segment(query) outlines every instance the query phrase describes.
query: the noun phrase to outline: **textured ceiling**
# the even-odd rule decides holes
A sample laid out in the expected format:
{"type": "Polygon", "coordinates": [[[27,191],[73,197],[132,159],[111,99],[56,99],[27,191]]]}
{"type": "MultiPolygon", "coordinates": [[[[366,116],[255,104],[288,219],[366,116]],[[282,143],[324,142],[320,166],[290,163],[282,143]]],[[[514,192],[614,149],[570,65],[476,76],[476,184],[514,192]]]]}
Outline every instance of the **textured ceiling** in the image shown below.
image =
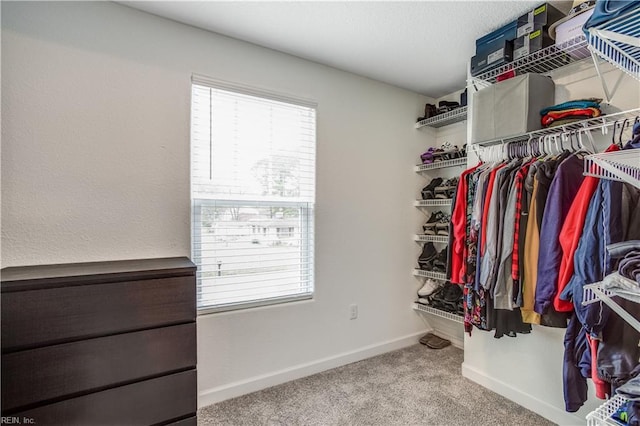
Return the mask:
{"type": "Polygon", "coordinates": [[[259,2],[123,1],[119,3],[190,25],[318,62],[401,87],[436,98],[460,89],[465,85],[467,64],[475,49],[475,39],[530,10],[542,1],[410,1],[388,2],[337,1],[329,2],[259,2]]]}

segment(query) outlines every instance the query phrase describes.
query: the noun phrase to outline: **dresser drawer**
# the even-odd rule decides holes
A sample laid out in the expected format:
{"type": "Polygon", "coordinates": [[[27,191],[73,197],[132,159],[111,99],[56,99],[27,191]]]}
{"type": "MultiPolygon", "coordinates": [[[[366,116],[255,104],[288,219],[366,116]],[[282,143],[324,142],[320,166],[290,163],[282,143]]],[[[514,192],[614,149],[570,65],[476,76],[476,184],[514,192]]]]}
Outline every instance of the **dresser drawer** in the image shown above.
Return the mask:
{"type": "Polygon", "coordinates": [[[191,417],[170,423],[166,426],[197,426],[197,418],[196,416],[191,417]]]}
{"type": "Polygon", "coordinates": [[[124,426],[151,425],[159,423],[169,423],[174,419],[184,418],[188,416],[195,416],[197,407],[196,395],[197,383],[195,370],[183,372],[78,397],[14,414],[14,416],[32,418],[35,425],[53,425],[86,426],[113,425],[124,426]]]}
{"type": "Polygon", "coordinates": [[[24,406],[65,396],[88,392],[98,389],[190,368],[196,368],[196,327],[195,323],[186,324],[87,340],[4,354],[1,361],[2,369],[2,405],[3,413],[24,406]]]}
{"type": "Polygon", "coordinates": [[[3,292],[1,302],[2,353],[21,349],[149,328],[186,322],[195,321],[196,310],[195,305],[195,275],[168,278],[68,286],[25,291],[3,292]]]}

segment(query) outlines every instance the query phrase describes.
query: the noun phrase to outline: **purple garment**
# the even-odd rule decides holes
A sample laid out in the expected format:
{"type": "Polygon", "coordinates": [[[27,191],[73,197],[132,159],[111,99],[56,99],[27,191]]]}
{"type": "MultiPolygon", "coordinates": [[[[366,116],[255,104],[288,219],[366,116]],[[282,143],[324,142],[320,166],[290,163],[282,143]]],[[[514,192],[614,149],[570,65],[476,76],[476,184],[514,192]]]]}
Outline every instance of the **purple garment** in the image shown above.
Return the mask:
{"type": "Polygon", "coordinates": [[[562,254],[562,249],[559,242],[559,235],[568,212],[584,178],[583,174],[584,160],[573,154],[563,161],[558,167],[550,187],[544,211],[540,233],[540,249],[538,261],[538,271],[534,311],[540,314],[545,314],[552,303],[557,290],[557,285],[562,254]]]}

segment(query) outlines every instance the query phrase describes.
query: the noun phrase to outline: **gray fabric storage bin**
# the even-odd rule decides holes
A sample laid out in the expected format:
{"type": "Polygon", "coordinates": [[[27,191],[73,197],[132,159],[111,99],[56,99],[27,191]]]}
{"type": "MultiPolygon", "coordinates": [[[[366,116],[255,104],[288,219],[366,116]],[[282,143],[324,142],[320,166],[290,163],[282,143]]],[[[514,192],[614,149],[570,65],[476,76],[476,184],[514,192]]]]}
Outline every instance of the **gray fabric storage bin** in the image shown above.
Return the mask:
{"type": "Polygon", "coordinates": [[[541,128],[541,117],[539,112],[544,108],[555,104],[555,84],[551,78],[537,74],[530,73],[502,81],[480,90],[473,95],[472,106],[472,129],[471,142],[476,143],[521,134],[541,128]]]}

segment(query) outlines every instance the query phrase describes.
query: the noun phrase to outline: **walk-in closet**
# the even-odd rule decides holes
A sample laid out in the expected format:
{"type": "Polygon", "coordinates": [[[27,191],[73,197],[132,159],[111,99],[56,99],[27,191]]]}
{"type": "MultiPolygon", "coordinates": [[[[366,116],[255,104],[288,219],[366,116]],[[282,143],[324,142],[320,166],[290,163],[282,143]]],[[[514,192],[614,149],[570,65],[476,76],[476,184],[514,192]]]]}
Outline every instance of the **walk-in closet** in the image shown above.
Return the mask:
{"type": "Polygon", "coordinates": [[[640,409],[640,0],[419,1],[350,1],[76,1],[0,1],[2,76],[0,309],[2,334],[0,423],[42,425],[218,425],[381,425],[639,425],[640,409]]]}

